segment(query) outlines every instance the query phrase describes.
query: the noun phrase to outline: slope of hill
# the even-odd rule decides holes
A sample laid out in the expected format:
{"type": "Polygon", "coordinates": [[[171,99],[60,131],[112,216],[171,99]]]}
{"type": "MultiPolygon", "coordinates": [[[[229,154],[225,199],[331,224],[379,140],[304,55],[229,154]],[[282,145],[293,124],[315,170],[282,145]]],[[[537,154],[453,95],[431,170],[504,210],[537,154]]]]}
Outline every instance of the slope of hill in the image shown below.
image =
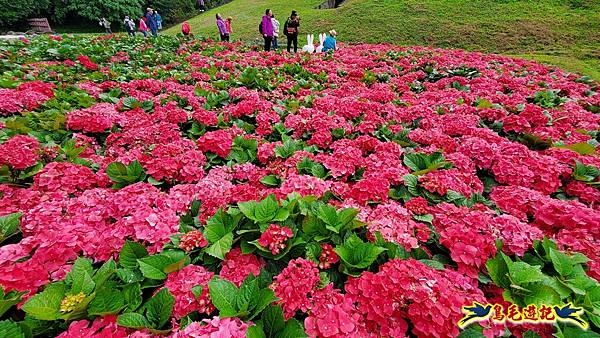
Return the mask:
{"type": "MultiPolygon", "coordinates": [[[[271,8],[282,23],[293,8],[302,16],[302,32],[318,33],[334,28],[338,31],[340,42],[368,42],[372,43],[387,42],[404,45],[423,45],[446,48],[459,48],[519,56],[558,65],[566,69],[600,79],[600,1],[578,0],[347,0],[337,9],[320,10],[316,8],[323,0],[235,0],[228,4],[195,17],[189,20],[193,32],[217,38],[214,16],[217,12],[234,18],[232,39],[248,41],[258,39],[257,25],[265,8],[271,8]]],[[[167,30],[167,34],[175,34],[181,29],[178,25],[167,30]]],[[[306,41],[302,35],[301,44],[306,41]]]]}

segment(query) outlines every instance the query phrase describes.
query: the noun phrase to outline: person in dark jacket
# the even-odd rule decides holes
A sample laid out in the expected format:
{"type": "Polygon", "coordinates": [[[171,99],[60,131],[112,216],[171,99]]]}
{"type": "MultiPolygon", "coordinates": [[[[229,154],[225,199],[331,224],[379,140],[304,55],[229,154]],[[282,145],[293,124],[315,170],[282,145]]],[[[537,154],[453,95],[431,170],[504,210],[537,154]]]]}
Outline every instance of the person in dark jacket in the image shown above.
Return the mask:
{"type": "Polygon", "coordinates": [[[127,34],[128,32],[128,35],[135,37],[135,33],[136,25],[134,21],[128,16],[125,16],[124,23],[123,21],[127,34]]]}
{"type": "Polygon", "coordinates": [[[298,52],[297,51],[298,45],[298,37],[299,31],[298,31],[300,24],[300,18],[295,10],[291,12],[291,16],[287,20],[284,26],[284,33],[287,38],[287,52],[289,53],[291,50],[292,43],[294,47],[294,53],[298,52]]]}
{"type": "Polygon", "coordinates": [[[156,21],[154,17],[154,12],[152,8],[147,8],[147,11],[145,15],[146,20],[145,22],[148,28],[151,32],[154,37],[158,36],[157,35],[157,25],[156,21]]]}
{"type": "Polygon", "coordinates": [[[263,36],[264,40],[264,50],[266,51],[270,51],[271,49],[274,33],[273,29],[272,16],[272,11],[269,9],[267,9],[264,16],[262,17],[261,32],[263,36]]]}

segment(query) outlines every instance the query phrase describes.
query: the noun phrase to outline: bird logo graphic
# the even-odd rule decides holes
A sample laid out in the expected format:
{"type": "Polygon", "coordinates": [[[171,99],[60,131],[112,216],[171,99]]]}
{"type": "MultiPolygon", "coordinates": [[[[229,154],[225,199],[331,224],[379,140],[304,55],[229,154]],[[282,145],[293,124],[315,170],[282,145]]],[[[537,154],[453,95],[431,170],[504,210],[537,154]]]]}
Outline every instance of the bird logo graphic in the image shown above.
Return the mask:
{"type": "Polygon", "coordinates": [[[562,307],[554,306],[553,308],[558,318],[557,319],[561,321],[570,322],[577,325],[581,328],[585,330],[590,325],[579,317],[583,313],[583,309],[578,307],[573,307],[573,303],[568,303],[562,307]]]}
{"type": "Polygon", "coordinates": [[[459,328],[464,328],[470,324],[476,321],[481,321],[486,319],[490,316],[492,307],[491,303],[484,306],[484,305],[477,302],[473,302],[472,306],[463,306],[462,310],[465,315],[458,323],[459,328]]]}

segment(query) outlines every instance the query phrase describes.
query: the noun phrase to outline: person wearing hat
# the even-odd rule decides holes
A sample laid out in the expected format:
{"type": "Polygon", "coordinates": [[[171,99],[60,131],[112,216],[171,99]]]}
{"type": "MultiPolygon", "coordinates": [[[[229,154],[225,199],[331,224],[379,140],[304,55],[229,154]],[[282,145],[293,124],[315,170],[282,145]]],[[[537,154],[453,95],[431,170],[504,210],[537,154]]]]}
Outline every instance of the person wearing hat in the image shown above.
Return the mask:
{"type": "Polygon", "coordinates": [[[129,36],[131,36],[135,37],[135,31],[136,27],[135,23],[129,16],[125,16],[124,22],[123,22],[127,33],[128,33],[129,36]]]}
{"type": "Polygon", "coordinates": [[[290,17],[286,21],[284,25],[284,33],[287,38],[287,52],[289,53],[291,49],[291,45],[294,44],[294,53],[298,52],[297,51],[298,41],[298,36],[299,32],[298,29],[300,25],[300,18],[295,10],[293,10],[290,17]]]}
{"type": "Polygon", "coordinates": [[[334,30],[329,30],[329,35],[325,40],[323,44],[323,48],[322,51],[324,52],[335,51],[337,42],[336,41],[337,32],[334,30]]]}
{"type": "Polygon", "coordinates": [[[146,19],[145,22],[148,28],[151,32],[154,37],[158,36],[157,35],[157,24],[154,15],[154,10],[151,8],[147,8],[147,10],[145,16],[146,19]]]}

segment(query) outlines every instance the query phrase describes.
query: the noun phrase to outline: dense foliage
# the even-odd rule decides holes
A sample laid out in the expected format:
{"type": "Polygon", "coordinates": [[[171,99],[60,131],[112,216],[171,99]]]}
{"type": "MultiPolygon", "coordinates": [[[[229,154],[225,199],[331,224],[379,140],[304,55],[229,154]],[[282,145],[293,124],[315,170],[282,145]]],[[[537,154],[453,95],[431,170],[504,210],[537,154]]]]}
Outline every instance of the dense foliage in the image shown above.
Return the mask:
{"type": "MultiPolygon", "coordinates": [[[[193,0],[156,0],[152,1],[142,0],[46,0],[36,1],[30,0],[14,1],[0,0],[0,29],[17,28],[26,28],[25,19],[32,17],[47,17],[54,24],[60,24],[67,22],[72,25],[77,24],[87,25],[91,23],[95,24],[102,17],[106,17],[110,22],[117,23],[113,28],[119,28],[124,16],[128,15],[135,18],[140,17],[147,6],[151,6],[159,11],[165,24],[174,24],[189,18],[196,13],[197,2],[193,0]]],[[[205,0],[207,8],[214,7],[229,1],[217,0],[205,0]]]]}
{"type": "Polygon", "coordinates": [[[524,60],[457,51],[365,45],[341,49],[334,55],[290,55],[262,53],[245,46],[160,37],[148,44],[118,36],[76,38],[51,36],[0,44],[0,227],[0,336],[121,337],[340,337],[421,337],[596,336],[600,329],[600,210],[600,160],[597,154],[600,120],[600,96],[597,82],[524,60]],[[474,302],[503,304],[572,304],[585,310],[581,318],[591,324],[587,331],[562,321],[555,324],[479,323],[460,331],[461,306],[474,302]]]}
{"type": "Polygon", "coordinates": [[[93,1],[85,0],[53,0],[31,1],[27,0],[15,2],[2,0],[0,3],[3,9],[0,13],[0,27],[4,28],[8,28],[20,22],[22,27],[27,27],[23,23],[24,20],[31,17],[46,17],[54,23],[61,23],[67,20],[72,23],[86,21],[95,23],[102,17],[106,17],[109,21],[117,23],[121,22],[125,15],[136,17],[141,17],[146,4],[146,0],[97,0],[93,1]]]}

